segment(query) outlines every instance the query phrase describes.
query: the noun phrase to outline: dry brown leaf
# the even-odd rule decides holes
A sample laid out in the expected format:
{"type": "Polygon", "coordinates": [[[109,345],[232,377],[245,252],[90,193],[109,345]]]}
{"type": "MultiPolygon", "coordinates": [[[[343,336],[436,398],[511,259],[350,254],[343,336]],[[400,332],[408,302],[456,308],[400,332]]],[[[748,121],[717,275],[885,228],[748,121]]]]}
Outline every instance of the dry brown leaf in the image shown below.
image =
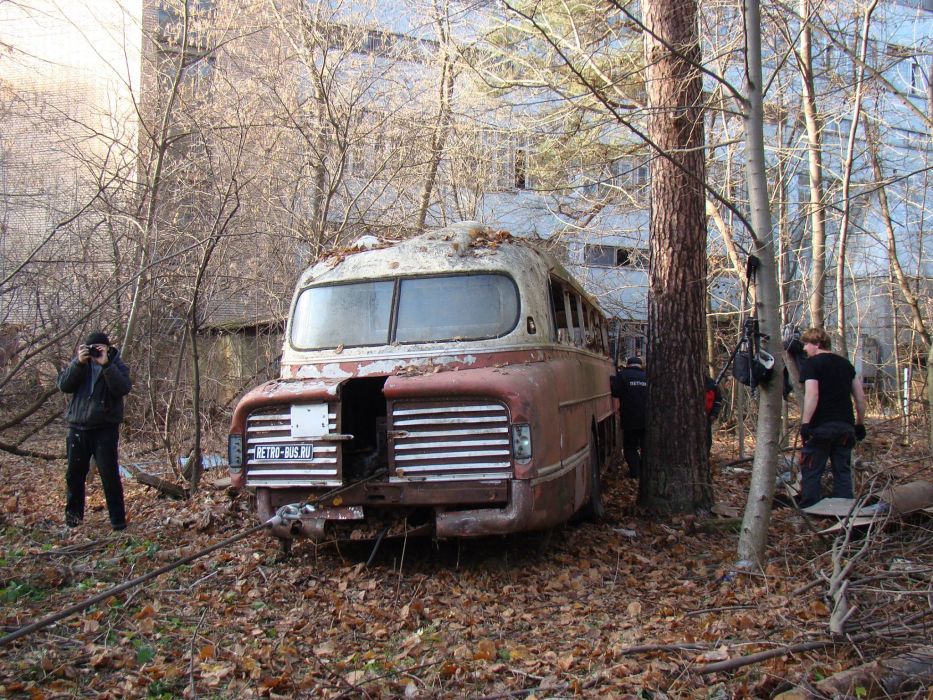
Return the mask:
{"type": "Polygon", "coordinates": [[[479,641],[472,657],[476,660],[481,660],[490,661],[496,658],[496,647],[494,641],[485,639],[479,641]]]}

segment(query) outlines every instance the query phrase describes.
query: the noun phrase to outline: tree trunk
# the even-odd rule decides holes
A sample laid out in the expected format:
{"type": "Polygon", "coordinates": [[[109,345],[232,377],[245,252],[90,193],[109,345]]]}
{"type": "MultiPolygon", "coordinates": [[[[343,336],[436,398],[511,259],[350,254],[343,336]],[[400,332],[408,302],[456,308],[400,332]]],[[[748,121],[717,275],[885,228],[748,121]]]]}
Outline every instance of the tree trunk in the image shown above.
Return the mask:
{"type": "MultiPolygon", "coordinates": [[[[879,139],[876,131],[864,114],[862,118],[872,165],[874,179],[877,184],[877,194],[883,223],[885,227],[888,250],[889,266],[906,303],[910,311],[911,327],[914,332],[920,335],[927,347],[931,346],[931,336],[926,326],[917,296],[910,287],[910,283],[899,261],[896,238],[888,200],[885,179],[878,153],[879,139]]],[[[896,316],[897,311],[896,298],[892,294],[892,313],[896,316]]]]}
{"type": "Polygon", "coordinates": [[[441,72],[439,84],[438,109],[435,126],[431,138],[431,156],[421,195],[417,220],[417,230],[423,229],[434,190],[439,167],[445,148],[450,130],[451,114],[451,104],[455,82],[454,65],[450,43],[449,28],[444,17],[437,16],[436,21],[438,39],[443,56],[441,66],[441,72]]]}
{"type": "Polygon", "coordinates": [[[185,71],[189,45],[189,25],[190,21],[188,3],[185,1],[183,9],[181,49],[159,128],[156,140],[150,144],[150,149],[154,154],[154,163],[150,164],[151,174],[143,193],[145,204],[145,213],[144,222],[139,226],[141,239],[138,269],[122,344],[121,353],[127,362],[132,355],[142,303],[142,295],[148,281],[153,252],[150,248],[150,240],[155,229],[156,213],[160,199],[163,180],[163,170],[169,146],[169,134],[179,93],[180,85],[185,71]]]}
{"type": "Polygon", "coordinates": [[[705,326],[707,264],[704,184],[705,174],[702,83],[699,70],[700,54],[697,25],[697,6],[694,1],[650,0],[645,4],[645,47],[650,118],[648,127],[651,138],[665,156],[654,160],[651,175],[652,213],[650,227],[649,291],[647,374],[649,385],[645,465],[640,483],[639,504],[651,510],[665,512],[688,512],[711,507],[712,499],[705,449],[704,381],[707,368],[705,326]]]}
{"type": "Polygon", "coordinates": [[[933,446],[933,344],[928,345],[927,368],[927,396],[928,410],[929,432],[929,445],[933,446]]]}
{"type": "MultiPolygon", "coordinates": [[[[746,110],[747,178],[752,220],[755,252],[761,263],[758,273],[758,288],[756,297],[761,331],[772,338],[774,343],[780,343],[781,336],[778,304],[779,300],[771,216],[768,195],[764,144],[760,20],[759,0],[745,0],[747,101],[746,110]]],[[[752,478],[738,546],[739,560],[760,564],[764,557],[777,469],[781,421],[783,360],[779,351],[775,351],[774,375],[770,381],[759,386],[760,398],[752,478]]]]}
{"type": "Polygon", "coordinates": [[[817,107],[813,71],[810,18],[810,0],[800,0],[800,47],[797,58],[803,92],[803,105],[806,128],[809,168],[809,200],[808,213],[811,223],[811,258],[810,326],[823,327],[825,323],[825,253],[826,239],[822,184],[822,158],[821,125],[817,107]]]}
{"type": "Polygon", "coordinates": [[[859,64],[857,71],[853,111],[843,166],[842,201],[843,210],[840,225],[835,286],[836,286],[837,332],[839,339],[838,353],[848,357],[845,282],[847,244],[851,209],[850,192],[856,137],[862,109],[862,99],[864,83],[864,66],[866,59],[871,17],[877,4],[877,0],[872,0],[865,10],[862,27],[861,42],[858,50],[859,64]]]}

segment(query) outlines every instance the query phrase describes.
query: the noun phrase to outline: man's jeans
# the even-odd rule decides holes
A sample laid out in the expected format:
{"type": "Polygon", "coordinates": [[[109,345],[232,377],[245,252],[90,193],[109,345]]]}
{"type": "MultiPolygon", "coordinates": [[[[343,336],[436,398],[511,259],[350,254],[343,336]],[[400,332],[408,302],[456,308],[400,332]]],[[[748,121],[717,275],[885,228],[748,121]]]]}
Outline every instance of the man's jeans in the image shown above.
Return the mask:
{"type": "Polygon", "coordinates": [[[806,508],[822,499],[821,479],[826,467],[827,460],[831,461],[833,477],[833,497],[842,498],[853,498],[853,488],[850,463],[852,449],[855,443],[854,426],[845,422],[834,421],[817,426],[801,450],[801,461],[802,483],[800,507],[806,508]]]}
{"type": "Polygon", "coordinates": [[[124,499],[117,458],[117,448],[119,437],[119,427],[115,425],[100,428],[85,430],[69,428],[67,439],[68,466],[66,473],[67,499],[66,506],[66,519],[79,521],[83,519],[85,508],[85,485],[90,466],[90,458],[94,457],[101,479],[112,527],[123,527],[126,523],[124,499]]]}

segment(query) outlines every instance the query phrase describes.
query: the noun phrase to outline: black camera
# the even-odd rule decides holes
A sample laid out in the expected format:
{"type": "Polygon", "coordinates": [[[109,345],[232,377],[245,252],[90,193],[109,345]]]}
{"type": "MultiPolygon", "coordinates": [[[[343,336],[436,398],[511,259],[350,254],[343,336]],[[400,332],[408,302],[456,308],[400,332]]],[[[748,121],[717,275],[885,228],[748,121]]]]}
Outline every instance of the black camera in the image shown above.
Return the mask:
{"type": "Polygon", "coordinates": [[[103,355],[103,351],[99,347],[93,346],[88,346],[88,352],[90,357],[94,358],[99,357],[103,355]]]}

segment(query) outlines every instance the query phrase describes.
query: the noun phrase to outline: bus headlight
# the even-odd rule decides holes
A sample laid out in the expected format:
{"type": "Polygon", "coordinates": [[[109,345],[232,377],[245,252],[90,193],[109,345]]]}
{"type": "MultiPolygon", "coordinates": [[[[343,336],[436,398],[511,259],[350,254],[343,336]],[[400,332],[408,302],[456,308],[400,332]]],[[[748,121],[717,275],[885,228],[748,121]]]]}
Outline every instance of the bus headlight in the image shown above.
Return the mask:
{"type": "Polygon", "coordinates": [[[232,434],[228,436],[228,463],[231,471],[239,471],[243,465],[243,436],[238,434],[232,434]]]}
{"type": "Polygon", "coordinates": [[[532,449],[531,430],[529,424],[516,424],[512,426],[512,439],[514,460],[518,461],[525,462],[531,459],[532,455],[532,449]]]}

